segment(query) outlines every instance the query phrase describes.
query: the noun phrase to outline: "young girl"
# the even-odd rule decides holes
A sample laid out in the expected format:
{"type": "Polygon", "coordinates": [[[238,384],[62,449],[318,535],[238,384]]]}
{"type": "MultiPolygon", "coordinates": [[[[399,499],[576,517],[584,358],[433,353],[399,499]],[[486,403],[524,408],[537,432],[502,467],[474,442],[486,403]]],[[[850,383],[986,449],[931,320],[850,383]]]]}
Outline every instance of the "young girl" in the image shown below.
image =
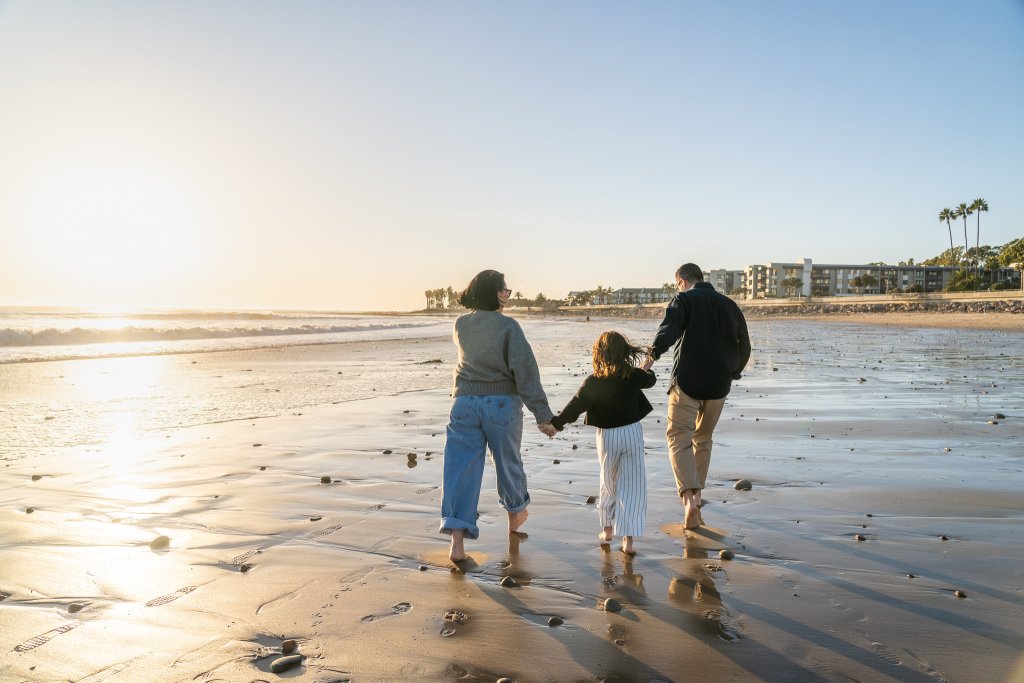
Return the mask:
{"type": "Polygon", "coordinates": [[[652,406],[641,390],[655,386],[656,378],[652,371],[636,367],[646,355],[642,349],[633,345],[622,335],[614,331],[606,331],[594,343],[592,355],[594,373],[586,378],[577,393],[551,423],[559,431],[586,411],[585,424],[597,427],[596,439],[600,470],[599,516],[603,529],[598,539],[607,544],[616,536],[622,536],[622,552],[634,556],[633,538],[643,534],[646,511],[646,486],[644,460],[644,440],[640,420],[652,411],[652,406]]]}

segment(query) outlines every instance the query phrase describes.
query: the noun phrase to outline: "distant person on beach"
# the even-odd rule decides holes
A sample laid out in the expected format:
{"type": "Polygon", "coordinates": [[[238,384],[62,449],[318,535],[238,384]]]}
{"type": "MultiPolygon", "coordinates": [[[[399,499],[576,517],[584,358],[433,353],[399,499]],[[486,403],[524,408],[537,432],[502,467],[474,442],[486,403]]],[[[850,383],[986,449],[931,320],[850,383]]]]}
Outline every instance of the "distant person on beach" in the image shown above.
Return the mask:
{"type": "Polygon", "coordinates": [[[657,378],[651,370],[636,367],[645,356],[644,350],[632,344],[619,332],[607,331],[598,338],[592,349],[593,374],[587,377],[575,395],[561,412],[550,421],[558,432],[586,412],[585,424],[596,427],[597,450],[600,473],[598,512],[602,530],[598,538],[604,543],[610,543],[615,536],[621,536],[621,551],[631,556],[635,554],[633,539],[643,535],[647,503],[643,433],[640,421],[654,409],[642,391],[654,386],[657,378]]]}
{"type": "Polygon", "coordinates": [[[465,560],[464,538],[478,539],[477,512],[487,449],[495,466],[499,504],[507,511],[509,533],[517,532],[527,518],[530,499],[520,451],[522,439],[524,403],[537,420],[538,428],[550,437],[556,432],[550,422],[552,413],[542,386],[534,354],[518,322],[501,313],[511,294],[502,273],[486,269],[474,277],[459,297],[460,304],[472,310],[455,320],[453,336],[458,355],[454,376],[453,400],[444,451],[440,532],[451,535],[450,559],[455,562],[465,560]]]}
{"type": "Polygon", "coordinates": [[[645,370],[675,344],[672,374],[669,391],[667,438],[670,458],[679,494],[685,503],[684,528],[694,529],[703,525],[701,514],[701,493],[707,479],[712,449],[712,436],[734,379],[739,379],[750,357],[751,348],[745,319],[737,304],[704,281],[702,269],[692,263],[686,263],[677,270],[675,277],[678,292],[669,304],[644,366],[645,370]]]}

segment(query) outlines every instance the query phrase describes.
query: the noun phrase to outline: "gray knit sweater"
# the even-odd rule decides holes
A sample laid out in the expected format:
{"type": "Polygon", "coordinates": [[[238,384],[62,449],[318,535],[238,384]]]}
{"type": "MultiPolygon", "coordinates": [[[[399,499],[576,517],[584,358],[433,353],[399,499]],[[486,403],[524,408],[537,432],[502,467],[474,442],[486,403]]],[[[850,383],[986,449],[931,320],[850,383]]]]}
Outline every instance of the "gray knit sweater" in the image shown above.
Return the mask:
{"type": "Polygon", "coordinates": [[[459,317],[455,322],[453,336],[458,352],[458,362],[454,372],[453,396],[480,395],[519,394],[539,424],[550,421],[553,415],[540,381],[539,371],[534,354],[518,322],[497,311],[476,310],[459,317]]]}

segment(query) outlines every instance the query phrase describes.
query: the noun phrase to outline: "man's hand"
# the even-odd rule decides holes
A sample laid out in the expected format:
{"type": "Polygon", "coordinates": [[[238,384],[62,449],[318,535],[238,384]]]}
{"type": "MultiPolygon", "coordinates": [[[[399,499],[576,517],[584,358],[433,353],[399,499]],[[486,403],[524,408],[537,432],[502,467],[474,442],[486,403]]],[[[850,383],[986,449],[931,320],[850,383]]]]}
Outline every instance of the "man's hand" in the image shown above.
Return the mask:
{"type": "Polygon", "coordinates": [[[550,438],[554,437],[558,431],[551,422],[546,422],[538,425],[538,429],[550,438]]]}
{"type": "Polygon", "coordinates": [[[641,369],[645,371],[649,371],[655,361],[654,360],[653,356],[648,354],[645,359],[642,365],[641,364],[641,369]]]}

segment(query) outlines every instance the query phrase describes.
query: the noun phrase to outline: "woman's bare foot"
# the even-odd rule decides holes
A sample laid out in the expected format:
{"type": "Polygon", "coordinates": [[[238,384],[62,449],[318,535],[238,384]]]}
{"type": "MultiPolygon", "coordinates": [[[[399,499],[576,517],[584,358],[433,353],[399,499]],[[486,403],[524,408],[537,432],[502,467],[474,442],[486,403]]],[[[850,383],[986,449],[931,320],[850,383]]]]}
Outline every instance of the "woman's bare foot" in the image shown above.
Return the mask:
{"type": "Polygon", "coordinates": [[[685,529],[696,529],[702,526],[702,522],[699,505],[695,501],[695,489],[687,489],[684,495],[684,500],[685,512],[683,525],[685,529]]]}
{"type": "Polygon", "coordinates": [[[518,512],[508,512],[509,528],[509,532],[517,532],[529,515],[528,510],[524,509],[518,512]]]}
{"type": "Polygon", "coordinates": [[[467,559],[464,548],[464,530],[459,529],[451,530],[451,542],[449,556],[450,560],[454,562],[460,562],[467,559]]]}
{"type": "Polygon", "coordinates": [[[636,552],[633,546],[633,536],[623,536],[621,549],[623,553],[630,556],[634,556],[636,552]]]}
{"type": "Polygon", "coordinates": [[[598,536],[599,540],[605,543],[610,542],[613,538],[613,527],[607,525],[603,530],[598,536]]]}

